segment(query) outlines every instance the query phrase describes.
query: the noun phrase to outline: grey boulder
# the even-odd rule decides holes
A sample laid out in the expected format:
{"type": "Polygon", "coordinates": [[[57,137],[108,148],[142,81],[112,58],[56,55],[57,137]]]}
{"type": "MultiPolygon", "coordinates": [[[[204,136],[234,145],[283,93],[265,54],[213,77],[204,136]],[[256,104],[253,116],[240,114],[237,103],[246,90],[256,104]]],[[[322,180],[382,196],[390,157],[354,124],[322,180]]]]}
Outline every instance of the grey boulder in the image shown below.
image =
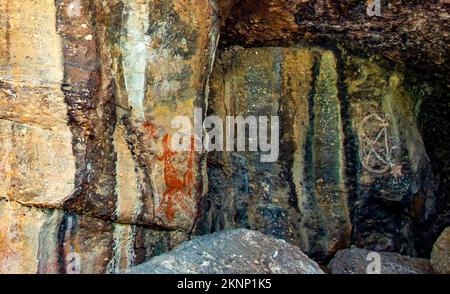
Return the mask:
{"type": "Polygon", "coordinates": [[[210,235],[202,236],[182,244],[170,252],[156,257],[145,263],[128,270],[128,274],[273,274],[324,274],[317,263],[310,259],[298,248],[282,240],[275,239],[258,232],[242,229],[224,231],[210,235]]]}

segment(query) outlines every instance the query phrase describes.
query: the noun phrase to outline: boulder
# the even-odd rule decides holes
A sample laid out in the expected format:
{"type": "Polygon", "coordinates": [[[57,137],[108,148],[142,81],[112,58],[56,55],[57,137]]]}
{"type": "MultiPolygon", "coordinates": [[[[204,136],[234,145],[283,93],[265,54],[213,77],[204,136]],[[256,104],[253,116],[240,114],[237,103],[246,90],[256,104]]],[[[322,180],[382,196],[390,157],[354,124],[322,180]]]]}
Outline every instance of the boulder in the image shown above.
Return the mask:
{"type": "Polygon", "coordinates": [[[264,235],[261,233],[244,229],[236,229],[200,237],[182,244],[169,253],[154,258],[148,262],[127,270],[128,274],[320,274],[324,273],[316,263],[310,259],[297,247],[293,246],[282,240],[278,240],[264,235]]]}
{"type": "Polygon", "coordinates": [[[331,274],[428,274],[433,272],[429,261],[424,259],[415,258],[401,255],[396,253],[380,252],[374,252],[369,250],[356,248],[352,248],[339,251],[328,266],[331,274]]]}
{"type": "Polygon", "coordinates": [[[431,255],[431,263],[433,268],[437,273],[446,274],[450,274],[450,227],[447,227],[442,233],[434,245],[431,255]]]}

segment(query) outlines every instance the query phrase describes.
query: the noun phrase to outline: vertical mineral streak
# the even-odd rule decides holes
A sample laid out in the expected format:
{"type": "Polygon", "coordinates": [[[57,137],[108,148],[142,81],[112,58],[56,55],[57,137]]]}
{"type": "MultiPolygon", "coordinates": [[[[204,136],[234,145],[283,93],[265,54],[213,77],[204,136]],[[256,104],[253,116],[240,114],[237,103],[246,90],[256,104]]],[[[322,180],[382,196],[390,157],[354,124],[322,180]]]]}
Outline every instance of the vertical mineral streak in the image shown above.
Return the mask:
{"type": "Polygon", "coordinates": [[[123,7],[119,42],[119,46],[113,44],[114,67],[116,68],[116,101],[117,123],[114,142],[118,160],[116,165],[118,201],[116,207],[116,215],[122,221],[132,219],[139,223],[151,224],[167,228],[189,230],[195,220],[197,201],[202,193],[201,156],[192,152],[175,152],[171,147],[172,135],[178,131],[172,128],[172,119],[181,115],[193,119],[195,106],[205,107],[208,93],[208,81],[214,58],[218,35],[218,22],[214,2],[205,0],[192,0],[148,1],[128,0],[123,7]]]}
{"type": "Polygon", "coordinates": [[[343,139],[343,135],[340,103],[338,95],[337,82],[336,59],[334,53],[330,51],[324,51],[321,55],[319,68],[319,72],[314,99],[314,135],[312,144],[314,175],[313,179],[315,188],[314,195],[317,202],[320,218],[323,222],[323,240],[322,238],[324,252],[317,258],[326,258],[329,252],[334,252],[338,249],[345,248],[349,239],[351,228],[347,204],[347,193],[345,185],[344,176],[343,139]]]}
{"type": "Polygon", "coordinates": [[[138,120],[144,120],[144,115],[143,102],[145,97],[146,79],[147,49],[151,40],[148,35],[149,23],[149,3],[145,0],[124,0],[123,18],[126,22],[122,28],[121,38],[120,42],[123,54],[123,58],[122,63],[124,71],[124,78],[130,106],[134,109],[134,114],[138,120]]]}

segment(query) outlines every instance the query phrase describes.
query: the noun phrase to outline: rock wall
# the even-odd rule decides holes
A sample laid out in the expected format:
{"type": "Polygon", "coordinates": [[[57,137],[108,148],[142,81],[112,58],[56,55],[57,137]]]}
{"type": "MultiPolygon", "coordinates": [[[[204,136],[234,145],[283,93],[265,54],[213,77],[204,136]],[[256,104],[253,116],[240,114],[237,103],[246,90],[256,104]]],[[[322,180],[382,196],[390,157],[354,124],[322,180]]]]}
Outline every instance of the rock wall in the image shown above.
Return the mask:
{"type": "Polygon", "coordinates": [[[201,206],[207,212],[199,223],[199,231],[204,233],[237,226],[261,230],[265,233],[286,239],[301,246],[303,250],[317,258],[324,258],[337,247],[346,246],[351,229],[344,183],[343,135],[337,86],[336,61],[333,53],[329,51],[288,48],[266,48],[244,49],[237,48],[222,53],[212,78],[210,112],[224,117],[229,116],[280,116],[281,127],[280,158],[276,163],[261,163],[259,152],[233,153],[213,153],[208,159],[209,190],[201,206]]]}
{"type": "MultiPolygon", "coordinates": [[[[441,131],[446,125],[435,105],[446,90],[447,85],[428,82],[426,75],[416,71],[431,56],[432,66],[423,66],[425,74],[441,78],[445,62],[446,26],[439,21],[432,25],[427,39],[421,33],[403,45],[416,55],[407,54],[392,40],[403,32],[407,36],[434,18],[441,20],[449,18],[445,4],[434,3],[429,11],[416,3],[408,4],[414,14],[399,26],[399,32],[386,31],[386,39],[379,47],[367,31],[377,28],[376,21],[359,30],[349,25],[362,5],[356,1],[345,1],[338,5],[331,1],[175,0],[0,0],[0,273],[118,273],[170,250],[193,235],[213,233],[228,228],[248,228],[289,241],[318,262],[326,262],[338,251],[352,245],[378,251],[397,252],[412,256],[429,256],[434,239],[448,223],[446,145],[433,146],[436,124],[441,131]],[[279,117],[279,158],[274,162],[263,162],[264,150],[233,152],[196,152],[192,147],[200,142],[197,136],[184,138],[191,147],[188,151],[174,151],[171,142],[180,131],[171,121],[179,115],[194,120],[197,108],[202,114],[224,119],[229,116],[279,117]],[[346,30],[362,41],[351,47],[341,35],[346,30]],[[366,43],[380,52],[354,52],[366,43]],[[423,16],[423,23],[412,22],[418,14],[423,16]],[[320,21],[321,32],[310,29],[320,21]],[[444,31],[440,39],[435,33],[437,27],[444,31]],[[407,63],[393,64],[385,58],[407,63]],[[430,118],[426,109],[437,115],[430,118]]],[[[393,11],[404,11],[395,4],[385,17],[394,26],[393,11]]],[[[210,126],[200,126],[206,134],[210,126]]]]}
{"type": "Polygon", "coordinates": [[[118,272],[168,250],[187,238],[195,220],[198,199],[202,192],[201,157],[192,152],[174,153],[168,149],[167,141],[171,134],[171,116],[185,114],[192,118],[194,106],[204,106],[207,96],[207,83],[212,66],[218,35],[218,21],[215,4],[200,0],[184,1],[143,1],[35,0],[17,1],[1,0],[0,5],[1,22],[0,63],[0,174],[1,272],[52,273],[87,273],[118,272]]]}
{"type": "Polygon", "coordinates": [[[212,77],[209,113],[221,116],[264,116],[279,115],[281,122],[280,160],[273,164],[259,163],[259,153],[220,152],[211,154],[208,159],[209,190],[201,204],[201,210],[207,212],[199,219],[198,232],[204,234],[235,226],[254,229],[288,240],[300,246],[304,252],[318,260],[325,260],[338,250],[353,242],[363,247],[381,251],[394,251],[417,256],[416,242],[430,242],[421,240],[427,232],[419,227],[429,221],[434,213],[435,204],[433,180],[429,163],[413,114],[413,97],[404,88],[401,73],[384,70],[371,61],[344,53],[316,48],[234,48],[222,52],[212,77]]]}

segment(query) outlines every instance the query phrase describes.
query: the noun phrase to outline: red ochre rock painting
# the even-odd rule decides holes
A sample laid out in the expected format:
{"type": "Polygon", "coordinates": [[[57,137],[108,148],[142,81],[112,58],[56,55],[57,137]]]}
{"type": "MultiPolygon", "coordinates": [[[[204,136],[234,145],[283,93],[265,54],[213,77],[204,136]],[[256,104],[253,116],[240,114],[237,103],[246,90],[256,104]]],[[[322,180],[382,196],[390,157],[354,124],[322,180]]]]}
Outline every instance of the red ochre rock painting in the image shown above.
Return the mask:
{"type": "Polygon", "coordinates": [[[163,208],[165,215],[169,221],[173,220],[174,218],[177,206],[185,213],[189,215],[193,215],[192,209],[186,205],[186,200],[192,200],[193,191],[193,163],[194,151],[192,147],[194,143],[194,137],[191,138],[191,146],[186,163],[186,169],[182,177],[180,177],[173,163],[175,158],[181,153],[179,152],[173,152],[170,147],[170,134],[164,134],[162,141],[163,152],[162,156],[156,156],[157,160],[164,162],[164,177],[165,189],[161,200],[156,211],[158,214],[163,208]]]}

